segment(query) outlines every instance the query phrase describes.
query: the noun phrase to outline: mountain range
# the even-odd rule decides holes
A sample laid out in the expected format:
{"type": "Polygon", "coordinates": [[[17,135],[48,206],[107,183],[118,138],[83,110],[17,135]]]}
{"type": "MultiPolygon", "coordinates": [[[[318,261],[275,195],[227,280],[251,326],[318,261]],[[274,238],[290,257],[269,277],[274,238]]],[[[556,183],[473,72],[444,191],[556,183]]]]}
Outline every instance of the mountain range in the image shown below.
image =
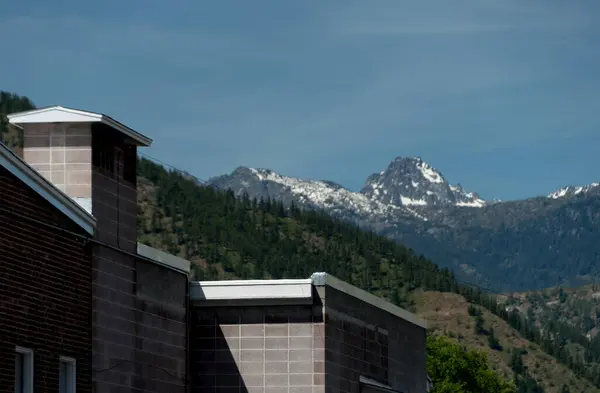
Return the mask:
{"type": "Polygon", "coordinates": [[[387,236],[410,247],[441,265],[453,269],[462,280],[502,291],[534,290],[559,285],[580,285],[600,279],[600,244],[599,240],[600,208],[600,183],[594,183],[584,186],[566,186],[547,195],[514,201],[483,200],[477,193],[465,189],[459,184],[451,185],[440,172],[419,157],[397,157],[382,171],[368,176],[361,190],[353,191],[331,181],[302,179],[285,176],[271,170],[240,167],[229,174],[209,179],[208,184],[223,189],[230,189],[237,195],[246,194],[250,197],[279,200],[288,205],[294,204],[301,207],[323,210],[329,214],[387,236]]]}

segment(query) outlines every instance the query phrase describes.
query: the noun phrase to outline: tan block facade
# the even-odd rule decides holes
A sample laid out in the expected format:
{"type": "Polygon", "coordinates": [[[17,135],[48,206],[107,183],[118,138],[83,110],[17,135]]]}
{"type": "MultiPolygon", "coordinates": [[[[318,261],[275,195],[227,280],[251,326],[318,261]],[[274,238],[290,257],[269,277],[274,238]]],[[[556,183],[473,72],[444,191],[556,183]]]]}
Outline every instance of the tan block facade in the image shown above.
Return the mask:
{"type": "Polygon", "coordinates": [[[91,198],[92,190],[92,136],[90,124],[85,123],[42,123],[38,124],[25,124],[24,131],[23,157],[25,161],[69,196],[79,198],[91,198]]]}
{"type": "MultiPolygon", "coordinates": [[[[399,310],[386,311],[383,304],[377,305],[351,295],[352,291],[342,291],[330,286],[313,285],[312,304],[302,305],[287,298],[272,298],[269,306],[264,304],[270,300],[261,297],[260,283],[256,283],[256,298],[236,301],[229,298],[235,304],[228,304],[210,288],[215,285],[206,285],[206,292],[195,292],[191,311],[190,342],[190,364],[191,388],[193,392],[304,393],[359,393],[363,391],[389,391],[426,393],[426,329],[417,322],[413,323],[401,316],[399,310]],[[383,390],[374,386],[369,381],[386,386],[383,390]]],[[[289,296],[292,288],[270,290],[289,296]]],[[[239,284],[227,286],[232,291],[240,291],[239,284]]]]}
{"type": "Polygon", "coordinates": [[[192,387],[194,391],[205,392],[223,391],[257,393],[273,393],[277,392],[300,393],[323,393],[325,377],[324,323],[320,310],[314,310],[312,306],[274,306],[270,307],[196,308],[194,313],[195,324],[193,330],[191,359],[192,387]]]}

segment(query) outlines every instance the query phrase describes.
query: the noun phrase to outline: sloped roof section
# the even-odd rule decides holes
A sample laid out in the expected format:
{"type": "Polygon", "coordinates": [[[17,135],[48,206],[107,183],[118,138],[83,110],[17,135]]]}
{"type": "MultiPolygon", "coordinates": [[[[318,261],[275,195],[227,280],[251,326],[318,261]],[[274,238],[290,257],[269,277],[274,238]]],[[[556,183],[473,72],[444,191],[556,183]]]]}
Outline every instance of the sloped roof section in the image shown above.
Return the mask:
{"type": "Polygon", "coordinates": [[[5,168],[69,218],[89,234],[93,235],[95,230],[96,222],[95,218],[81,206],[61,191],[8,148],[7,146],[0,142],[0,166],[5,168]]]}
{"type": "Polygon", "coordinates": [[[328,286],[353,297],[405,320],[413,324],[421,327],[425,329],[427,328],[427,322],[418,316],[391,303],[381,298],[352,285],[333,276],[323,272],[312,273],[311,279],[314,286],[328,286]]]}
{"type": "Polygon", "coordinates": [[[189,275],[191,271],[191,265],[190,261],[149,246],[138,242],[137,245],[137,253],[142,256],[151,260],[158,264],[170,269],[186,275],[189,275]]]}
{"type": "Polygon", "coordinates": [[[149,138],[123,124],[104,114],[69,108],[61,106],[52,106],[43,108],[11,114],[7,116],[10,123],[18,125],[22,124],[41,123],[53,123],[62,122],[66,123],[87,122],[98,122],[106,125],[118,131],[132,139],[138,146],[149,147],[152,143],[152,139],[149,138]]]}

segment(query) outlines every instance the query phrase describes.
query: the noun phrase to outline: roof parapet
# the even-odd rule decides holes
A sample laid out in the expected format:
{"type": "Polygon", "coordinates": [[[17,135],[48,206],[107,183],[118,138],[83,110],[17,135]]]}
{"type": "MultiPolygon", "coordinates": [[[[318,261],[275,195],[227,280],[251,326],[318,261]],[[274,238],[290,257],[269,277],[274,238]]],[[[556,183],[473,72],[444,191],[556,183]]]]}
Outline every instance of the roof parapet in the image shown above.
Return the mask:
{"type": "Polygon", "coordinates": [[[151,260],[158,264],[170,269],[189,276],[191,271],[191,263],[187,260],[154,248],[141,243],[137,243],[137,254],[151,260]]]}
{"type": "Polygon", "coordinates": [[[426,329],[427,328],[427,324],[425,320],[412,313],[397,306],[386,300],[372,294],[324,272],[319,272],[311,274],[312,285],[324,287],[328,286],[389,313],[405,320],[426,329]]]}
{"type": "Polygon", "coordinates": [[[313,287],[330,287],[368,304],[425,329],[427,328],[426,321],[414,314],[331,275],[322,272],[312,273],[309,279],[252,280],[199,281],[190,283],[190,300],[201,302],[215,306],[220,305],[228,306],[252,304],[256,305],[311,304],[313,300],[313,287]]]}

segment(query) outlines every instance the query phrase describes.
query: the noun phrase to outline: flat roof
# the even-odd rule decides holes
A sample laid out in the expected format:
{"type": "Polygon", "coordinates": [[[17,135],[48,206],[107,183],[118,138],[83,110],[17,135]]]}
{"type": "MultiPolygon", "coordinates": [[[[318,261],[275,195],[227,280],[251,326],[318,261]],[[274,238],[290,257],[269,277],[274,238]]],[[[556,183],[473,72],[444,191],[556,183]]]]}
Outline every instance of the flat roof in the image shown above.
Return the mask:
{"type": "Polygon", "coordinates": [[[81,110],[60,106],[50,106],[43,108],[27,111],[9,114],[7,117],[10,123],[15,125],[41,123],[66,123],[89,122],[98,122],[106,125],[116,130],[129,137],[139,146],[149,147],[152,143],[151,139],[108,116],[104,114],[81,110]]]}
{"type": "Polygon", "coordinates": [[[303,304],[311,304],[313,299],[312,294],[312,281],[309,279],[282,279],[280,280],[233,280],[211,281],[200,281],[190,283],[190,299],[198,301],[206,301],[218,304],[226,304],[231,305],[250,302],[254,304],[273,304],[273,300],[286,303],[291,302],[303,304]]]}
{"type": "Polygon", "coordinates": [[[313,273],[309,279],[250,280],[199,281],[190,283],[190,298],[194,301],[204,301],[220,305],[235,305],[250,302],[254,304],[289,304],[292,300],[299,304],[311,304],[313,300],[313,287],[330,287],[421,327],[427,328],[426,321],[416,315],[389,302],[326,273],[313,273]]]}

